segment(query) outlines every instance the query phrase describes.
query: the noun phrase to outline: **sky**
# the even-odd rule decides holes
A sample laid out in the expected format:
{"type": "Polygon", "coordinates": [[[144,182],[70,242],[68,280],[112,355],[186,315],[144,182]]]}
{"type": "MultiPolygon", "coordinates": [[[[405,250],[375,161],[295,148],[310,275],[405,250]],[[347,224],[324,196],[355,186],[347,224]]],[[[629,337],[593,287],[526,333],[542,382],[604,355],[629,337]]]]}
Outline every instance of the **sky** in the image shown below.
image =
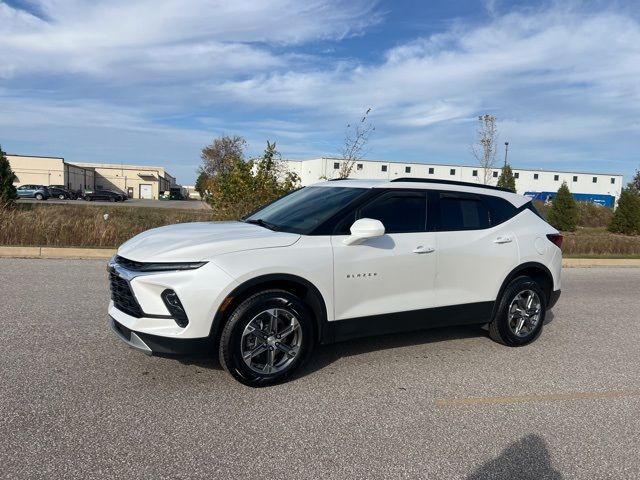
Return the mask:
{"type": "Polygon", "coordinates": [[[276,141],[283,158],[297,159],[339,155],[348,125],[358,121],[368,108],[375,130],[366,148],[366,158],[434,163],[474,164],[472,153],[479,115],[487,113],[497,117],[500,146],[509,141],[509,161],[515,168],[536,168],[624,174],[627,181],[640,166],[640,3],[636,1],[379,0],[0,0],[0,145],[11,154],[62,156],[68,161],[163,165],[183,184],[194,184],[201,149],[220,134],[241,135],[247,139],[249,156],[259,155],[268,141],[276,141]]]}

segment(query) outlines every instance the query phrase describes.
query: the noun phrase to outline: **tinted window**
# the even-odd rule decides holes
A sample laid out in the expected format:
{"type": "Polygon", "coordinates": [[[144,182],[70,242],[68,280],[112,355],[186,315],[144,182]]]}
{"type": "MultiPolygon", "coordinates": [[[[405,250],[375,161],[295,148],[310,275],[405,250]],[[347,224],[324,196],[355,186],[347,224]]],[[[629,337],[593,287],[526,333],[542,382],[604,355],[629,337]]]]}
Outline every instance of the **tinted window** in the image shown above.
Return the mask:
{"type": "Polygon", "coordinates": [[[385,233],[398,233],[421,232],[426,230],[426,193],[418,192],[396,192],[385,194],[373,200],[359,210],[357,218],[370,218],[380,220],[385,227],[385,233]]]}
{"type": "Polygon", "coordinates": [[[463,196],[455,194],[450,194],[442,193],[439,200],[440,220],[440,231],[447,231],[483,229],[489,227],[489,213],[485,205],[479,198],[472,196],[463,196]]]}
{"type": "Polygon", "coordinates": [[[364,188],[334,187],[307,187],[298,190],[266,206],[247,217],[244,221],[251,222],[261,221],[277,230],[305,234],[310,232],[316,227],[337,213],[345,206],[368,190],[364,188]]]}
{"type": "Polygon", "coordinates": [[[490,221],[492,226],[497,225],[506,221],[515,216],[518,210],[515,206],[505,199],[493,196],[484,196],[483,200],[489,209],[490,221]]]}

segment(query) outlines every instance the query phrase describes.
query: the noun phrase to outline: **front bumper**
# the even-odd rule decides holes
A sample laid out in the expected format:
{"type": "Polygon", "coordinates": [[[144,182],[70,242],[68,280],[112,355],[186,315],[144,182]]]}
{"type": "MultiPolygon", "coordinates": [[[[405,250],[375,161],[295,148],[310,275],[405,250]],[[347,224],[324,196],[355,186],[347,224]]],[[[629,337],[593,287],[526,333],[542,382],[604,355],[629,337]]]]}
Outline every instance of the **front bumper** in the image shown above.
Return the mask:
{"type": "Polygon", "coordinates": [[[111,328],[116,335],[129,346],[148,355],[154,354],[175,355],[192,355],[202,353],[207,353],[212,351],[212,343],[209,338],[181,339],[171,338],[147,334],[131,330],[117,321],[112,317],[109,318],[111,328]]]}

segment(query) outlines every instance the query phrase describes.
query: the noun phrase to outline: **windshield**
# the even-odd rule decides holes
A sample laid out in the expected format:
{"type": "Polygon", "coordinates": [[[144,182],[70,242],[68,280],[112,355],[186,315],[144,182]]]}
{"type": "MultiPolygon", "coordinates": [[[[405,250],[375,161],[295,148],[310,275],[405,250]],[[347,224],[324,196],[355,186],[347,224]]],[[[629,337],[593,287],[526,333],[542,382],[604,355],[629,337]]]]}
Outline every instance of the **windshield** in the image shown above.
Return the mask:
{"type": "Polygon", "coordinates": [[[328,219],[353,200],[368,190],[364,188],[334,187],[305,187],[290,194],[266,206],[244,219],[245,222],[258,224],[274,230],[304,234],[308,233],[328,219]]]}

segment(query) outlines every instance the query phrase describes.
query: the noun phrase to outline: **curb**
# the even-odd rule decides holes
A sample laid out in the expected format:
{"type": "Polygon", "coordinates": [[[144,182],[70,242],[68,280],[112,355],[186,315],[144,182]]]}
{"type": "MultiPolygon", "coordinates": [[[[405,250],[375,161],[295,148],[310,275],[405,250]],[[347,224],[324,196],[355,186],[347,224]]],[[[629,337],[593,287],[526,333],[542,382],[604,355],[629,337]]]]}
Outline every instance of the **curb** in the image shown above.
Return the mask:
{"type": "Polygon", "coordinates": [[[597,258],[564,258],[562,262],[563,268],[579,268],[602,267],[640,267],[640,259],[631,259],[597,258]]]}
{"type": "Polygon", "coordinates": [[[108,259],[116,253],[116,249],[75,248],[57,247],[22,247],[0,246],[0,257],[5,258],[32,258],[55,259],[108,259]]]}

